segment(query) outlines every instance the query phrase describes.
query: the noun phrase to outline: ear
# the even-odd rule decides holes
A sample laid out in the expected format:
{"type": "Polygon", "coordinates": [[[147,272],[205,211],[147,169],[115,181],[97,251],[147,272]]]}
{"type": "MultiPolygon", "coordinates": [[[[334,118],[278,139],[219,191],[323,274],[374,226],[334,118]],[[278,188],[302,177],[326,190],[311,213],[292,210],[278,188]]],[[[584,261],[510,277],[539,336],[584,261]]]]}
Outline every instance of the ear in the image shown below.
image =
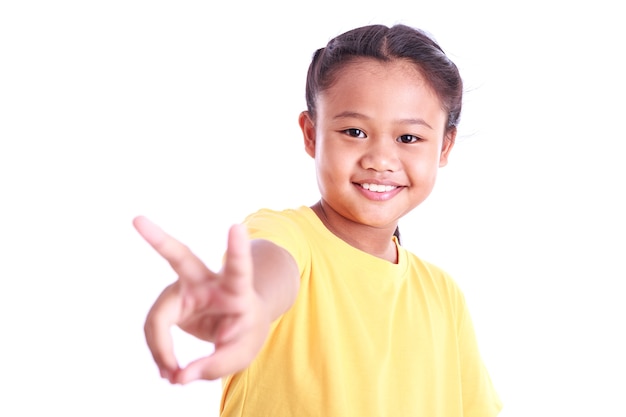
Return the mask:
{"type": "Polygon", "coordinates": [[[315,157],[315,147],[316,143],[315,138],[316,135],[314,123],[308,111],[304,111],[300,113],[299,120],[299,124],[303,134],[304,142],[304,146],[307,154],[313,158],[315,157]]]}
{"type": "Polygon", "coordinates": [[[448,159],[449,154],[452,149],[454,145],[457,132],[457,128],[453,128],[445,133],[443,141],[442,148],[440,156],[439,167],[443,167],[447,165],[448,159]]]}

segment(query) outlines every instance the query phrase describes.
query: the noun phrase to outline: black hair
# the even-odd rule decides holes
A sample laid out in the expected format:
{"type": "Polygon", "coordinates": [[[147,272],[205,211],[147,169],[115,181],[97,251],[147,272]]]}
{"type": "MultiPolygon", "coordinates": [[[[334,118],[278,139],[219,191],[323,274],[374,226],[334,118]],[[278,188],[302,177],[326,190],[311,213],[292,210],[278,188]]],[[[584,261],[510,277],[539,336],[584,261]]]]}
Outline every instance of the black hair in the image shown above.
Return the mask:
{"type": "Polygon", "coordinates": [[[370,58],[385,62],[401,59],[414,63],[438,96],[447,115],[446,133],[451,129],[456,129],[460,119],[462,105],[463,85],[457,66],[450,60],[440,46],[425,31],[399,24],[391,27],[380,25],[370,25],[350,30],[330,40],[326,46],[317,50],[308,69],[306,85],[306,99],[307,109],[312,119],[316,117],[316,99],[319,93],[331,87],[335,80],[338,72],[347,64],[359,58],[370,58]]]}

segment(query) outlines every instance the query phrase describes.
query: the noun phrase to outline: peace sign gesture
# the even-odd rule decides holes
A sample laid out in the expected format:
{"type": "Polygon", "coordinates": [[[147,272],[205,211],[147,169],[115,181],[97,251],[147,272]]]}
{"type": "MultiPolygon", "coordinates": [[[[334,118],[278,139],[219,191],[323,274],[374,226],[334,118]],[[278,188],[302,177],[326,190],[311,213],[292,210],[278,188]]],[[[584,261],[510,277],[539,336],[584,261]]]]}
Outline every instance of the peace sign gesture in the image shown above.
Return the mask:
{"type": "Polygon", "coordinates": [[[166,233],[145,217],[134,218],[133,224],[142,237],[167,261],[178,275],[178,279],[161,293],[148,313],[144,327],[147,344],[162,376],[172,383],[184,384],[199,379],[216,379],[236,372],[248,366],[260,350],[267,336],[272,318],[272,309],[268,307],[255,288],[253,276],[253,260],[250,243],[244,226],[234,224],[229,231],[228,242],[224,265],[220,271],[213,272],[183,244],[166,233]],[[176,324],[184,331],[203,340],[214,343],[215,349],[211,355],[194,360],[185,367],[180,369],[174,353],[170,328],[176,324]]]}

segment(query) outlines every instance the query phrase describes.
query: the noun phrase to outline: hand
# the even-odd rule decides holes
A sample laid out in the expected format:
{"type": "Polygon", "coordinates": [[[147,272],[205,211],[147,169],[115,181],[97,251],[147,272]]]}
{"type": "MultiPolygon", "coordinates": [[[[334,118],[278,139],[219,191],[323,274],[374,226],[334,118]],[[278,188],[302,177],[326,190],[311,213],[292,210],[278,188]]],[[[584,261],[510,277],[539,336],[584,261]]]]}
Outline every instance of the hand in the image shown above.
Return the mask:
{"type": "Polygon", "coordinates": [[[219,273],[212,272],[182,243],[165,233],[157,226],[141,215],[133,220],[133,224],[142,237],[167,261],[178,275],[178,279],[161,293],[148,313],[144,327],[147,344],[162,376],[172,383],[184,384],[199,379],[213,380],[239,371],[247,367],[261,349],[269,331],[270,321],[268,310],[253,286],[253,267],[250,245],[245,228],[242,224],[232,226],[229,233],[225,262],[219,273]],[[183,368],[179,366],[173,350],[173,342],[170,330],[171,325],[177,325],[184,331],[203,340],[214,343],[215,348],[213,354],[193,361],[183,368]]]}

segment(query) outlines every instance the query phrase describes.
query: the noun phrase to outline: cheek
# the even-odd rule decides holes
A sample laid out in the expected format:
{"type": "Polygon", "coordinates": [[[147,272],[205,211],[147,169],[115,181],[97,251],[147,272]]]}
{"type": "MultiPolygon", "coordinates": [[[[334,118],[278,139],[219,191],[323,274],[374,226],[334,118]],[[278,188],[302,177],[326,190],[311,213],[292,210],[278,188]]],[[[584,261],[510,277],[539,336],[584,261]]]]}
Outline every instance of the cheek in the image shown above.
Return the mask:
{"type": "Polygon", "coordinates": [[[319,167],[321,169],[329,171],[340,170],[346,163],[349,158],[346,151],[330,145],[324,141],[318,144],[316,151],[316,160],[319,167]]]}
{"type": "Polygon", "coordinates": [[[436,178],[440,163],[439,154],[430,156],[429,154],[428,158],[424,158],[412,159],[409,164],[405,164],[407,170],[414,181],[419,182],[431,182],[436,178]]]}
{"type": "Polygon", "coordinates": [[[316,156],[316,168],[319,185],[328,191],[339,188],[349,181],[351,168],[350,158],[345,153],[335,152],[329,152],[328,148],[325,152],[319,152],[316,156]]]}

